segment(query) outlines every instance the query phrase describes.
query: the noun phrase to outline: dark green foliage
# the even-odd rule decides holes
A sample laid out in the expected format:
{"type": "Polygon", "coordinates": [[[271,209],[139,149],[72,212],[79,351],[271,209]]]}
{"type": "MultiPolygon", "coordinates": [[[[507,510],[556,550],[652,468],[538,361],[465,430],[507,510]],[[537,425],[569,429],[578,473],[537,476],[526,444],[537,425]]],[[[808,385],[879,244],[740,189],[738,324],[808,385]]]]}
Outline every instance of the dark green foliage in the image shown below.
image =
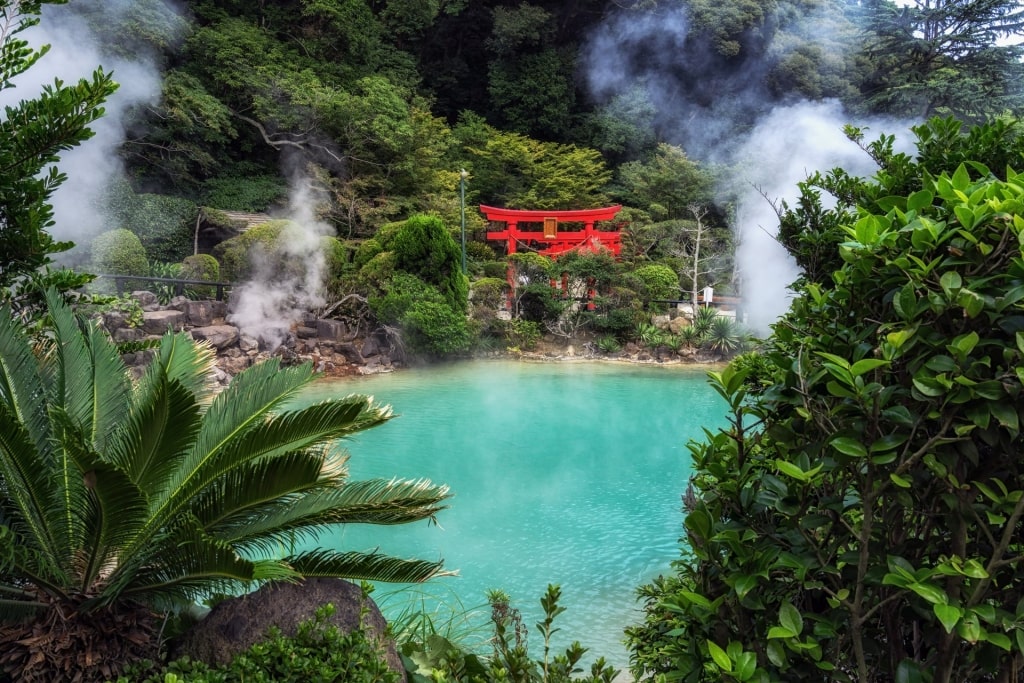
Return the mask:
{"type": "Polygon", "coordinates": [[[140,240],[136,234],[126,229],[118,229],[99,234],[92,242],[91,249],[93,266],[98,273],[105,274],[134,275],[148,275],[149,265],[146,252],[140,240]]]}
{"type": "MultiPolygon", "coordinates": [[[[70,85],[60,83],[44,86],[41,93],[26,92],[19,103],[6,109],[0,117],[0,292],[52,262],[51,256],[71,249],[72,242],[56,242],[47,231],[53,226],[50,196],[66,178],[57,168],[61,153],[77,146],[92,135],[89,127],[103,112],[102,105],[117,87],[108,73],[98,68],[89,78],[70,85]]],[[[7,29],[0,36],[0,91],[13,87],[13,80],[31,68],[49,48],[32,49],[19,33],[37,23],[41,2],[4,3],[0,5],[0,20],[7,29]]]]}
{"type": "Polygon", "coordinates": [[[884,135],[869,143],[864,143],[864,131],[850,126],[846,132],[849,137],[863,146],[880,167],[875,183],[865,183],[841,169],[814,173],[804,182],[799,184],[800,195],[792,207],[783,204],[778,238],[796,260],[807,280],[828,286],[829,274],[840,266],[841,260],[835,246],[845,239],[844,225],[855,221],[858,216],[857,206],[884,212],[891,208],[894,197],[907,195],[920,189],[922,176],[928,174],[953,173],[961,163],[983,163],[997,178],[1005,178],[1006,169],[1015,167],[1024,155],[1024,139],[1021,122],[1004,117],[982,126],[966,127],[954,118],[934,118],[912,129],[917,141],[917,153],[913,156],[894,152],[894,136],[884,135]],[[835,209],[825,209],[820,200],[824,191],[838,199],[835,209]]]}
{"type": "Polygon", "coordinates": [[[229,211],[262,212],[285,201],[287,189],[283,179],[268,175],[254,174],[238,177],[220,176],[204,180],[202,187],[202,205],[229,211]]]}
{"type": "Polygon", "coordinates": [[[118,183],[108,194],[104,208],[117,227],[130,230],[138,236],[150,259],[166,262],[179,261],[193,252],[195,224],[199,208],[192,201],[175,196],[156,194],[135,194],[126,183],[118,183]]]}
{"type": "Polygon", "coordinates": [[[644,300],[674,300],[678,298],[680,293],[679,280],[677,273],[667,266],[659,264],[642,266],[631,273],[631,277],[639,282],[638,292],[644,300]]]}
{"type": "Polygon", "coordinates": [[[266,639],[234,657],[228,665],[214,667],[185,658],[169,663],[157,672],[141,677],[121,677],[116,683],[249,683],[253,681],[273,681],[277,683],[397,683],[401,676],[386,665],[381,645],[359,628],[346,634],[328,620],[335,610],[331,604],[318,609],[313,619],[300,624],[295,636],[285,636],[276,628],[271,629],[266,639]]]}
{"type": "Polygon", "coordinates": [[[382,284],[383,293],[378,296],[371,296],[368,302],[372,313],[383,324],[397,325],[415,301],[427,301],[446,304],[444,297],[432,286],[415,276],[404,272],[399,272],[390,277],[387,282],[382,284]]]}
{"type": "Polygon", "coordinates": [[[402,317],[400,321],[406,343],[413,352],[430,357],[449,356],[467,351],[472,343],[472,335],[465,315],[453,310],[444,302],[415,300],[402,317]]]}
{"type": "Polygon", "coordinates": [[[1024,90],[1021,85],[1024,68],[1020,62],[1024,49],[1017,41],[998,43],[996,37],[1018,37],[1024,20],[1024,8],[1010,0],[975,2],[960,0],[929,2],[919,0],[901,5],[890,2],[868,2],[862,10],[867,31],[865,54],[873,68],[861,85],[867,105],[875,111],[921,119],[937,115],[949,115],[979,123],[1008,111],[1019,111],[1024,101],[1024,90]]]}
{"type": "Polygon", "coordinates": [[[216,258],[208,254],[189,255],[183,260],[180,274],[183,279],[201,280],[206,281],[215,282],[220,280],[220,267],[216,258]]]}
{"type": "Polygon", "coordinates": [[[636,675],[665,673],[685,681],[720,680],[985,681],[1012,680],[1024,654],[1022,633],[1024,481],[1021,432],[1024,346],[1024,185],[1011,169],[1002,180],[976,159],[948,171],[922,167],[911,192],[887,194],[886,179],[865,181],[857,196],[889,198],[863,204],[852,220],[839,219],[838,267],[824,282],[807,282],[763,349],[766,363],[744,362],[712,375],[712,384],[729,404],[731,428],[693,444],[694,476],[685,504],[688,551],[676,565],[676,575],[642,588],[648,619],[630,632],[636,675]]]}
{"type": "Polygon", "coordinates": [[[228,281],[237,282],[243,281],[249,277],[253,268],[253,257],[257,254],[272,254],[287,224],[285,220],[274,220],[252,227],[241,234],[216,245],[215,256],[220,264],[222,276],[228,281]]]}
{"type": "Polygon", "coordinates": [[[468,280],[461,270],[461,249],[439,218],[423,215],[416,215],[405,221],[389,246],[395,257],[395,267],[399,270],[415,275],[438,289],[453,312],[465,312],[468,294],[468,280]]]}

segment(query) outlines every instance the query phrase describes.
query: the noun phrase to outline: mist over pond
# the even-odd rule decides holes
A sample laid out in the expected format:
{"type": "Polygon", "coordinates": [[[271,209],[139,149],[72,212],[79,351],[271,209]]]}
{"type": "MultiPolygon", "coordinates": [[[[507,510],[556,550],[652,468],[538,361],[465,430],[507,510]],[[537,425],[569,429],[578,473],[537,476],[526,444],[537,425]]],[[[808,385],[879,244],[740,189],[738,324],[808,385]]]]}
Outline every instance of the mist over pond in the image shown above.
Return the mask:
{"type": "MultiPolygon", "coordinates": [[[[340,393],[366,393],[393,407],[398,418],[354,438],[349,442],[351,477],[426,478],[452,486],[451,507],[438,515],[438,527],[424,524],[389,527],[352,526],[342,529],[334,540],[344,549],[379,549],[393,555],[443,560],[460,576],[437,579],[426,588],[448,602],[480,607],[488,589],[499,588],[509,593],[530,631],[531,653],[540,656],[541,640],[533,625],[540,619],[539,599],[549,583],[561,584],[566,613],[558,617],[560,647],[576,638],[594,654],[607,656],[621,669],[628,663],[621,628],[639,619],[634,588],[665,571],[678,556],[682,517],[679,506],[691,470],[687,441],[724,424],[724,403],[706,383],[706,369],[586,363],[542,364],[501,362],[461,364],[407,371],[360,380],[319,383],[307,398],[340,393]]],[[[390,599],[398,610],[408,605],[400,599],[390,599]]]]}

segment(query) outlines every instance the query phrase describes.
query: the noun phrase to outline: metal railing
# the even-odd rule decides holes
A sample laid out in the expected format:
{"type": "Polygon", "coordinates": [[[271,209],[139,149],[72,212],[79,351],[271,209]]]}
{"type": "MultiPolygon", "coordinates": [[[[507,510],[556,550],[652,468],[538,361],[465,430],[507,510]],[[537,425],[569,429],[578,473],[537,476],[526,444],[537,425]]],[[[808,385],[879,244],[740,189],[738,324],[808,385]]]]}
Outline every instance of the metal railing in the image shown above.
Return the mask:
{"type": "Polygon", "coordinates": [[[127,275],[98,274],[96,279],[110,279],[114,280],[117,293],[120,296],[124,294],[125,286],[127,282],[149,282],[170,283],[174,285],[175,296],[180,296],[184,294],[186,286],[195,286],[214,287],[216,291],[216,301],[223,301],[226,293],[234,284],[229,282],[215,282],[200,280],[127,275]]]}

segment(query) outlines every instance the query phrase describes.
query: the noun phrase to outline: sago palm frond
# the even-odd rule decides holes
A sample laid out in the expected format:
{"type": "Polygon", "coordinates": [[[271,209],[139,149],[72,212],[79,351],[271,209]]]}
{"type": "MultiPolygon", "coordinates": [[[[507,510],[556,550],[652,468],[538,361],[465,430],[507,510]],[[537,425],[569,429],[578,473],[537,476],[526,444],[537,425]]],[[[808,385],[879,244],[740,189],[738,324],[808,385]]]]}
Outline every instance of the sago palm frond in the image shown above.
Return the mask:
{"type": "Polygon", "coordinates": [[[369,553],[357,552],[339,552],[321,549],[316,551],[306,552],[287,559],[291,566],[303,576],[345,576],[353,579],[382,581],[400,583],[419,583],[441,574],[442,562],[400,559],[373,552],[369,553]]]}
{"type": "Polygon", "coordinates": [[[400,560],[377,553],[352,553],[321,549],[281,558],[288,541],[315,541],[322,532],[339,523],[393,524],[433,517],[448,494],[447,488],[420,481],[349,482],[337,441],[391,419],[391,409],[360,395],[328,400],[298,409],[290,401],[314,378],[309,366],[283,368],[274,360],[245,369],[211,402],[207,377],[213,353],[182,334],[166,334],[149,368],[134,387],[111,341],[94,326],[79,321],[55,293],[47,294],[52,326],[47,342],[35,345],[6,309],[0,309],[0,622],[39,610],[83,614],[138,601],[150,606],[201,598],[215,592],[240,591],[267,580],[294,580],[304,575],[419,582],[440,572],[441,561],[400,560]]]}
{"type": "Polygon", "coordinates": [[[307,543],[315,541],[333,525],[351,523],[393,525],[434,518],[437,513],[445,508],[441,503],[450,496],[448,487],[434,485],[427,481],[368,480],[348,483],[340,487],[314,492],[278,505],[262,507],[259,513],[230,526],[226,525],[212,530],[219,538],[230,541],[241,549],[249,552],[270,550],[286,540],[297,538],[307,543]]]}

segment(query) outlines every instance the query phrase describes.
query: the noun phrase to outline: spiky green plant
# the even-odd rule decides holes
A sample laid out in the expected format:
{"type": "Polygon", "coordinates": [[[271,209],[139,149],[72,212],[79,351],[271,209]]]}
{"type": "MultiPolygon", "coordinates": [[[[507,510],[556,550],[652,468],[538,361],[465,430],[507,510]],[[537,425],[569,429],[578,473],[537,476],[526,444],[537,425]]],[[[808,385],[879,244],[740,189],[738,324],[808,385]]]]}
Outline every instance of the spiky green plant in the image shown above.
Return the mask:
{"type": "Polygon", "coordinates": [[[696,309],[691,326],[696,329],[702,337],[708,334],[715,320],[720,317],[716,309],[709,306],[704,306],[696,309]]]}
{"type": "Polygon", "coordinates": [[[0,663],[17,681],[62,680],[79,671],[89,680],[113,674],[128,660],[152,654],[153,610],[164,609],[215,593],[244,591],[261,582],[323,576],[417,582],[438,574],[442,563],[315,547],[319,533],[338,523],[394,524],[434,517],[449,491],[425,481],[349,481],[338,440],[387,421],[392,413],[363,396],[333,398],[299,409],[287,404],[314,377],[308,365],[284,368],[274,359],[241,372],[219,395],[210,384],[214,353],[184,334],[165,335],[145,375],[135,385],[111,341],[102,331],[75,315],[53,290],[46,295],[51,324],[43,340],[31,339],[7,309],[0,309],[0,663]]]}
{"type": "Polygon", "coordinates": [[[710,327],[704,337],[704,345],[709,349],[718,353],[731,354],[741,349],[745,341],[742,327],[732,318],[721,316],[717,316],[711,323],[710,327]]]}

